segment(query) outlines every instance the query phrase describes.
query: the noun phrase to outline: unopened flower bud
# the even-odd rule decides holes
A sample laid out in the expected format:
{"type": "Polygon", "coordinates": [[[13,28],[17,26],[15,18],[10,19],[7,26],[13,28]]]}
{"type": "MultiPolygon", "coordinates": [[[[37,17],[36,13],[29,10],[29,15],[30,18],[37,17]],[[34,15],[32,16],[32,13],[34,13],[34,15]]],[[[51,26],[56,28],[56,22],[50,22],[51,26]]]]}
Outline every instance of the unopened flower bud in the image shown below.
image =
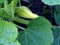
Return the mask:
{"type": "Polygon", "coordinates": [[[30,9],[25,6],[20,6],[17,10],[17,12],[20,17],[27,18],[33,18],[31,19],[39,17],[38,15],[31,12],[31,10],[28,10],[30,9]]]}

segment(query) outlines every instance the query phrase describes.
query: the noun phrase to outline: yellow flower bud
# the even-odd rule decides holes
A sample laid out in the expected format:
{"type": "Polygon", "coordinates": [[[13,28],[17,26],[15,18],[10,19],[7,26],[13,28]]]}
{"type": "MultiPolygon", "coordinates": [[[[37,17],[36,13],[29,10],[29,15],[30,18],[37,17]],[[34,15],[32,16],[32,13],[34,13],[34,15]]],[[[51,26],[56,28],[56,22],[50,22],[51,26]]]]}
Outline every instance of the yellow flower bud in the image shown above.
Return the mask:
{"type": "Polygon", "coordinates": [[[25,6],[20,6],[17,10],[17,12],[20,17],[27,18],[33,18],[31,19],[39,17],[38,15],[31,12],[31,10],[28,10],[30,9],[25,6]]]}

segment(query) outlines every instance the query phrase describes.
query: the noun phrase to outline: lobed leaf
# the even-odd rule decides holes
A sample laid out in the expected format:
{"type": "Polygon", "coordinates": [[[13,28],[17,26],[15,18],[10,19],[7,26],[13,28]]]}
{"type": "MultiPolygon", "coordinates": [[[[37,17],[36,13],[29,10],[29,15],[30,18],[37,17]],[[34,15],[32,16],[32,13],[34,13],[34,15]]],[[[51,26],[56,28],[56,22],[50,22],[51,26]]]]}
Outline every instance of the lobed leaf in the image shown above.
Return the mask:
{"type": "Polygon", "coordinates": [[[6,41],[0,44],[1,45],[21,45],[18,41],[10,42],[6,42],[6,41]]]}
{"type": "Polygon", "coordinates": [[[39,17],[39,18],[34,19],[30,21],[30,24],[29,24],[27,29],[24,31],[20,31],[17,39],[18,39],[19,43],[20,41],[22,45],[48,45],[46,44],[51,45],[53,41],[53,37],[51,29],[51,24],[48,20],[43,17],[39,17]]]}
{"type": "Polygon", "coordinates": [[[18,31],[15,25],[12,23],[2,20],[0,20],[0,43],[2,43],[6,41],[13,41],[17,38],[18,32],[18,31]]]}

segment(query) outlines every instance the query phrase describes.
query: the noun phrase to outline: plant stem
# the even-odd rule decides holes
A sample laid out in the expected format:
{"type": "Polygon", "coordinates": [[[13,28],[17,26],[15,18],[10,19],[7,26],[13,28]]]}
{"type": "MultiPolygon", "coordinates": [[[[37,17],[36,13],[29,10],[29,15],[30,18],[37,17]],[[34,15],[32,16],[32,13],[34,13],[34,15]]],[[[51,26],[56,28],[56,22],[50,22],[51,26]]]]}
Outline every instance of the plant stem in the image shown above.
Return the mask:
{"type": "MultiPolygon", "coordinates": [[[[29,21],[18,17],[16,16],[15,15],[13,19],[7,12],[3,10],[3,12],[6,14],[4,16],[9,19],[16,22],[21,23],[27,25],[29,24],[29,21]]],[[[3,15],[2,16],[3,18],[3,15]]]]}
{"type": "Polygon", "coordinates": [[[25,24],[25,25],[29,24],[29,21],[22,19],[18,17],[15,17],[14,20],[15,21],[19,23],[25,24]]]}
{"type": "Polygon", "coordinates": [[[21,0],[19,0],[19,6],[21,6],[21,0]]]}
{"type": "Polygon", "coordinates": [[[32,4],[32,3],[27,7],[29,8],[32,4]]]}
{"type": "Polygon", "coordinates": [[[19,29],[26,30],[26,29],[20,26],[15,24],[19,29]]]}

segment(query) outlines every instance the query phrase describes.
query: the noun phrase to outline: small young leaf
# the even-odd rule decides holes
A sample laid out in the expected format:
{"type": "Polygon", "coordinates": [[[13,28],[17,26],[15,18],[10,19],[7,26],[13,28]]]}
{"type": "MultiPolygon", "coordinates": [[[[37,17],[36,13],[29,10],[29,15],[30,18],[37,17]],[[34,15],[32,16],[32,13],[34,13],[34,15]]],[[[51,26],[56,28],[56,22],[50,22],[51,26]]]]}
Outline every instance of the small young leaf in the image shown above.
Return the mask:
{"type": "Polygon", "coordinates": [[[7,45],[21,45],[17,40],[16,42],[12,42],[7,45]]]}
{"type": "Polygon", "coordinates": [[[9,3],[11,4],[6,4],[7,1],[3,2],[5,3],[4,7],[5,5],[4,10],[11,18],[14,18],[14,14],[16,7],[18,0],[13,0],[9,3]]]}
{"type": "Polygon", "coordinates": [[[22,45],[48,45],[46,44],[50,45],[51,45],[51,44],[53,41],[53,37],[51,29],[51,24],[48,20],[43,17],[39,17],[39,18],[34,19],[30,21],[30,24],[29,24],[27,29],[24,31],[19,32],[18,38],[16,38],[20,41],[18,42],[21,42],[22,45]]]}
{"type": "Polygon", "coordinates": [[[17,2],[20,0],[12,0],[9,5],[10,8],[11,6],[14,10],[16,8],[17,2]]]}

